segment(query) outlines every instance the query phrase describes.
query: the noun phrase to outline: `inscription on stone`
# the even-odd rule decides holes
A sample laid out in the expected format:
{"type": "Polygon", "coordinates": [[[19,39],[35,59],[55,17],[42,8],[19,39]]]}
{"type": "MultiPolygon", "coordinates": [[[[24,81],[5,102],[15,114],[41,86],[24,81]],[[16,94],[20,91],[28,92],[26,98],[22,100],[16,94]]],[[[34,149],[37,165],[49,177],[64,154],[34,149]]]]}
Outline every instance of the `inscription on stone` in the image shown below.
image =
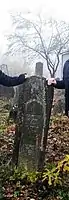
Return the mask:
{"type": "MultiPolygon", "coordinates": [[[[45,148],[44,143],[44,138],[46,143],[46,140],[49,126],[49,122],[51,110],[52,101],[53,97],[53,91],[51,87],[47,87],[45,78],[43,78],[39,76],[31,76],[33,77],[29,77],[25,83],[23,85],[19,86],[17,90],[18,94],[17,96],[18,100],[18,111],[17,122],[18,134],[17,145],[14,145],[19,147],[18,152],[19,150],[18,159],[18,165],[24,165],[25,168],[28,168],[28,170],[38,170],[39,160],[43,158],[40,157],[40,152],[44,150],[42,149],[45,148]]],[[[16,149],[16,147],[14,150],[15,153],[16,149]]]]}

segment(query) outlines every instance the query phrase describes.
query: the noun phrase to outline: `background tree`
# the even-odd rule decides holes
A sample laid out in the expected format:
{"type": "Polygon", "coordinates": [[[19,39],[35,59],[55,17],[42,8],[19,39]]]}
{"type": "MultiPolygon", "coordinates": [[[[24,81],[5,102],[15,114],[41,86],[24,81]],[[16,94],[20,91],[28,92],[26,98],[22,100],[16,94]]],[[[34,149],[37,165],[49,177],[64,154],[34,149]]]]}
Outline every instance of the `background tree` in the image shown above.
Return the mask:
{"type": "Polygon", "coordinates": [[[34,17],[29,17],[29,15],[23,16],[23,14],[21,13],[19,14],[14,15],[16,16],[12,16],[12,20],[14,27],[11,35],[9,35],[7,39],[8,39],[9,43],[8,48],[8,53],[12,55],[16,53],[24,55],[22,56],[27,59],[27,61],[31,62],[33,60],[38,58],[42,58],[42,60],[45,60],[46,64],[47,67],[50,73],[51,77],[54,77],[58,67],[60,61],[59,56],[60,58],[60,54],[63,50],[68,48],[69,44],[69,24],[63,21],[60,22],[52,19],[46,20],[38,15],[35,20],[34,17]]]}

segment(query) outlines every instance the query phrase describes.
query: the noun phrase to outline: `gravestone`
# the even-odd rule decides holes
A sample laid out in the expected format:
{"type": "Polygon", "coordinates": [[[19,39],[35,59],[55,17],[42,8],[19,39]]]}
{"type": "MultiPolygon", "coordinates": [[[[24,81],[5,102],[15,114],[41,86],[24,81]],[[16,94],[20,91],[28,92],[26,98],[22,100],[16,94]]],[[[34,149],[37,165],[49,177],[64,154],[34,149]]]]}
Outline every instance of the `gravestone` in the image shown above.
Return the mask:
{"type": "Polygon", "coordinates": [[[1,85],[0,86],[0,97],[5,98],[5,97],[8,98],[13,98],[14,96],[14,88],[12,87],[8,87],[1,85]]]}
{"type": "Polygon", "coordinates": [[[47,84],[46,79],[42,77],[41,70],[43,74],[43,65],[41,62],[40,68],[42,68],[36,76],[29,77],[26,82],[18,87],[18,112],[17,119],[16,132],[14,145],[13,158],[13,162],[14,162],[19,165],[24,165],[25,168],[28,168],[28,170],[38,170],[44,163],[45,155],[45,151],[47,139],[47,136],[49,125],[50,116],[52,103],[53,97],[53,90],[52,86],[49,86],[48,88],[47,84]]]}
{"type": "Polygon", "coordinates": [[[43,63],[39,62],[37,64],[36,62],[35,75],[38,76],[42,77],[43,75],[43,63]]]}

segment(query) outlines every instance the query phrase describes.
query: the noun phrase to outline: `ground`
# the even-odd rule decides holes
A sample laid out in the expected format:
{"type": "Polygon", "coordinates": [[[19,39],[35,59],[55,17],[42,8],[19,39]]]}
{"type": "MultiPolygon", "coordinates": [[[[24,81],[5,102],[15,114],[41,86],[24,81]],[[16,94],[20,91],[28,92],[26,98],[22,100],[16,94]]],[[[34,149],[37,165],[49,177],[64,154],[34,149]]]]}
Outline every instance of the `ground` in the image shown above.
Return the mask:
{"type": "MultiPolygon", "coordinates": [[[[15,181],[9,180],[11,181],[6,180],[6,181],[3,185],[3,186],[0,190],[2,189],[3,198],[2,195],[0,199],[8,199],[14,200],[12,199],[21,200],[58,200],[62,199],[64,200],[68,200],[69,196],[62,197],[68,193],[67,191],[64,191],[59,188],[58,189],[58,194],[56,191],[56,187],[54,190],[52,187],[48,187],[47,189],[46,185],[42,185],[41,182],[39,182],[35,184],[25,181],[27,180],[18,181],[20,180],[15,181]]],[[[64,116],[59,115],[57,116],[52,116],[50,121],[50,125],[49,129],[47,146],[46,151],[46,160],[47,166],[49,163],[51,167],[52,164],[57,164],[58,161],[63,159],[65,156],[65,155],[69,153],[69,120],[68,118],[64,116]]],[[[0,100],[0,165],[2,168],[3,171],[3,165],[7,165],[10,163],[12,156],[14,140],[15,132],[15,124],[12,122],[11,121],[9,125],[7,124],[7,120],[9,113],[9,101],[5,100],[0,100]]],[[[69,181],[68,183],[68,188],[69,186],[69,181]]]]}

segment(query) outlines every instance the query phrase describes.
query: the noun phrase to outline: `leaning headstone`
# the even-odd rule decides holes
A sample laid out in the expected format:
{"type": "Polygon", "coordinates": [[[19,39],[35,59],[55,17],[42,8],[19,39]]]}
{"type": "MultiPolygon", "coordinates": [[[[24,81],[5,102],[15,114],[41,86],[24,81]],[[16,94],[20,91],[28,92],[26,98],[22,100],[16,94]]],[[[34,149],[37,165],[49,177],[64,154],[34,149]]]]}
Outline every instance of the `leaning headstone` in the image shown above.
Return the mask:
{"type": "MultiPolygon", "coordinates": [[[[39,170],[43,167],[45,156],[45,151],[47,139],[49,124],[51,109],[53,97],[53,90],[52,86],[50,86],[48,87],[45,79],[41,75],[40,77],[41,73],[40,71],[39,76],[33,76],[28,78],[26,82],[22,85],[18,87],[18,112],[17,119],[16,132],[14,146],[13,158],[13,162],[18,163],[18,165],[22,165],[29,170],[39,170]]],[[[42,65],[39,66],[42,67],[42,65]]]]}

